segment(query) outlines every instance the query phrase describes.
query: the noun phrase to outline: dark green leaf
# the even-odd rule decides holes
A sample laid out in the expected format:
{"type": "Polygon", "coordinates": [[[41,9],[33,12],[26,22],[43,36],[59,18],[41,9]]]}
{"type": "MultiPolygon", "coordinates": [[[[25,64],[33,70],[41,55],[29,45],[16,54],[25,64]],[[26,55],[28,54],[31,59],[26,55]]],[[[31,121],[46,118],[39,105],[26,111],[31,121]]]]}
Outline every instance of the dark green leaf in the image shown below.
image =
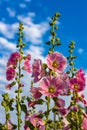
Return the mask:
{"type": "Polygon", "coordinates": [[[35,130],[35,127],[28,121],[25,122],[25,123],[31,130],[35,130]]]}
{"type": "Polygon", "coordinates": [[[25,104],[22,104],[21,106],[21,110],[25,113],[27,113],[27,108],[25,104]]]}

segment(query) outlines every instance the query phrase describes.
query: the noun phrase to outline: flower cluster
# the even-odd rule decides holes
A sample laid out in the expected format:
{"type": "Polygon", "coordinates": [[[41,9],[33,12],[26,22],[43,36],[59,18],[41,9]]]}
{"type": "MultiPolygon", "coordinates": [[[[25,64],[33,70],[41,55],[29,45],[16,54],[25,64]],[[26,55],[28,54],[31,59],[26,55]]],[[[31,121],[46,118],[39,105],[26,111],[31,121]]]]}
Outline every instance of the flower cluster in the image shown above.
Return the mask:
{"type": "Polygon", "coordinates": [[[52,30],[50,32],[52,36],[52,37],[51,41],[47,42],[48,45],[52,45],[52,48],[50,48],[48,53],[46,57],[46,63],[43,63],[41,59],[34,59],[33,63],[31,65],[31,60],[32,56],[29,54],[25,56],[22,49],[23,49],[25,45],[22,40],[23,38],[23,25],[21,22],[19,26],[19,31],[18,36],[19,34],[18,42],[19,42],[17,46],[20,50],[17,52],[12,53],[10,57],[7,62],[6,73],[6,78],[8,81],[12,81],[11,83],[6,85],[6,89],[10,89],[14,86],[16,85],[17,86],[15,92],[16,95],[15,98],[10,99],[7,93],[3,94],[2,96],[3,98],[2,105],[5,109],[6,117],[6,121],[4,125],[0,123],[0,129],[3,130],[12,130],[18,128],[18,130],[21,130],[22,120],[22,118],[21,113],[24,112],[25,116],[23,120],[24,123],[23,128],[25,130],[87,130],[87,114],[85,110],[81,107],[87,108],[87,102],[83,93],[84,88],[85,89],[86,85],[86,81],[85,74],[82,68],[78,69],[77,70],[74,66],[74,61],[77,57],[73,56],[74,42],[71,42],[69,49],[70,55],[67,59],[62,53],[55,51],[54,52],[54,47],[61,45],[61,44],[54,31],[58,29],[57,28],[56,23],[60,15],[59,13],[56,13],[54,17],[52,17],[52,21],[49,26],[52,26],[52,30]],[[26,87],[22,82],[22,77],[23,79],[24,75],[21,71],[25,71],[30,74],[31,72],[31,79],[30,91],[29,96],[23,95],[22,91],[23,91],[22,87],[26,87]],[[17,124],[16,125],[11,122],[10,111],[13,111],[14,109],[16,110],[17,120],[17,124]],[[65,97],[71,98],[70,102],[67,107],[65,97]],[[41,104],[44,110],[40,109],[41,104]],[[13,103],[15,102],[15,107],[14,107],[13,103]],[[66,70],[70,67],[69,71],[66,70]],[[68,67],[68,61],[70,66],[68,67]],[[41,110],[36,110],[39,109],[41,110]]]}
{"type": "Polygon", "coordinates": [[[6,79],[10,81],[11,80],[16,77],[16,73],[15,69],[17,66],[18,61],[22,60],[21,59],[21,56],[19,52],[14,52],[14,54],[13,52],[8,60],[7,65],[6,75],[6,79]]]}

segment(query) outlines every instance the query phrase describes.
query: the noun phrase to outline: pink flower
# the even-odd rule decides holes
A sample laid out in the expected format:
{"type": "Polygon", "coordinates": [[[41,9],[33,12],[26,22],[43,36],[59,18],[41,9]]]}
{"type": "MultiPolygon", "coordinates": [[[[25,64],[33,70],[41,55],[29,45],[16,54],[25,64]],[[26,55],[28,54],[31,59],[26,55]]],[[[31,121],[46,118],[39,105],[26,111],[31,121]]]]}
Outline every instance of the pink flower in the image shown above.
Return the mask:
{"type": "Polygon", "coordinates": [[[63,108],[65,105],[65,101],[62,99],[60,97],[56,103],[57,106],[63,108]]]}
{"type": "Polygon", "coordinates": [[[68,125],[63,128],[63,130],[71,130],[69,123],[68,125]]]}
{"type": "Polygon", "coordinates": [[[77,71],[76,76],[78,79],[85,81],[85,74],[83,70],[81,69],[77,71]]]}
{"type": "Polygon", "coordinates": [[[24,87],[24,85],[25,84],[21,83],[20,82],[19,87],[24,87]]]}
{"type": "Polygon", "coordinates": [[[8,69],[7,67],[6,74],[6,78],[8,81],[11,80],[16,77],[16,72],[14,68],[10,67],[8,69]]]}
{"type": "Polygon", "coordinates": [[[26,124],[24,127],[24,130],[30,130],[30,129],[26,124]]]}
{"type": "Polygon", "coordinates": [[[83,103],[86,108],[87,106],[87,100],[84,99],[82,102],[83,103]]]}
{"type": "MultiPolygon", "coordinates": [[[[33,124],[33,126],[34,126],[39,130],[45,130],[45,125],[43,119],[38,116],[43,113],[40,111],[30,116],[26,116],[25,119],[27,121],[31,121],[29,122],[33,124]]],[[[25,130],[27,130],[26,128],[25,130]]]]}
{"type": "Polygon", "coordinates": [[[43,62],[39,59],[35,59],[33,65],[32,64],[32,69],[33,73],[32,71],[32,77],[34,77],[34,82],[36,82],[40,80],[44,75],[44,71],[42,63],[43,62]]]}
{"type": "Polygon", "coordinates": [[[67,60],[61,53],[55,52],[51,54],[48,54],[46,58],[48,67],[56,72],[60,73],[63,72],[67,65],[67,60]]]}
{"type": "Polygon", "coordinates": [[[62,116],[65,116],[63,115],[67,114],[68,110],[67,108],[60,108],[59,111],[62,116]]]}
{"type": "Polygon", "coordinates": [[[31,73],[31,68],[30,61],[31,57],[29,53],[26,57],[26,58],[24,62],[23,70],[28,71],[26,72],[31,73]]]}
{"type": "Polygon", "coordinates": [[[77,92],[83,91],[85,87],[86,79],[85,78],[85,74],[81,68],[80,70],[78,70],[76,74],[76,78],[72,78],[70,81],[70,84],[72,85],[70,85],[72,90],[76,91],[77,92]]]}
{"type": "Polygon", "coordinates": [[[9,119],[7,122],[7,124],[8,130],[13,130],[13,125],[9,119]]]}
{"type": "Polygon", "coordinates": [[[85,87],[85,81],[77,78],[73,78],[71,79],[70,80],[70,88],[75,91],[78,92],[83,91],[85,87]]]}
{"type": "Polygon", "coordinates": [[[37,101],[31,101],[29,102],[28,103],[28,107],[32,107],[36,105],[37,103],[37,101]]]}
{"type": "Polygon", "coordinates": [[[21,56],[19,52],[15,52],[13,53],[12,53],[7,63],[7,68],[10,66],[15,66],[16,68],[17,64],[17,63],[20,59],[21,61],[21,56]]]}
{"type": "Polygon", "coordinates": [[[34,98],[37,99],[41,97],[42,95],[39,91],[40,88],[32,87],[31,86],[30,91],[31,93],[34,98]]]}
{"type": "Polygon", "coordinates": [[[87,130],[87,118],[84,118],[82,124],[82,128],[83,130],[87,130]]]}
{"type": "Polygon", "coordinates": [[[12,84],[7,84],[5,87],[7,87],[5,88],[10,90],[12,88],[12,84]]]}
{"type": "Polygon", "coordinates": [[[50,76],[52,77],[48,76],[44,78],[43,77],[42,81],[41,81],[39,86],[40,90],[39,91],[46,96],[53,97],[55,97],[59,95],[59,94],[63,94],[65,90],[64,86],[65,88],[66,86],[65,87],[63,82],[65,82],[59,78],[61,77],[54,76],[50,76]]]}
{"type": "Polygon", "coordinates": [[[8,88],[9,90],[17,83],[13,81],[12,83],[8,84],[5,86],[7,90],[8,88]]]}
{"type": "Polygon", "coordinates": [[[70,89],[70,80],[67,74],[66,73],[62,73],[62,75],[61,73],[59,77],[61,81],[61,89],[63,86],[63,91],[62,91],[61,95],[67,95],[70,89]]]}

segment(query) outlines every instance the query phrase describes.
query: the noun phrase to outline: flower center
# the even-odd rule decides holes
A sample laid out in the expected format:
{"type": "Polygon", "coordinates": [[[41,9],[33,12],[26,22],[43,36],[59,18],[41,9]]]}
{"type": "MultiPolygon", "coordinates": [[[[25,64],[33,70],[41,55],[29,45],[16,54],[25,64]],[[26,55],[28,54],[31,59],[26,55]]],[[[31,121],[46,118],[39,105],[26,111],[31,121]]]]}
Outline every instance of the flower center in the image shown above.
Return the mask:
{"type": "Polygon", "coordinates": [[[78,84],[74,84],[74,89],[78,89],[79,87],[79,85],[78,84]]]}
{"type": "Polygon", "coordinates": [[[50,86],[48,90],[49,93],[54,93],[55,91],[55,87],[54,86],[50,86]]]}
{"type": "Polygon", "coordinates": [[[34,121],[35,124],[38,120],[37,118],[34,118],[33,122],[34,121]]]}
{"type": "Polygon", "coordinates": [[[59,62],[57,61],[53,61],[52,65],[55,69],[56,68],[59,66],[59,62]]]}

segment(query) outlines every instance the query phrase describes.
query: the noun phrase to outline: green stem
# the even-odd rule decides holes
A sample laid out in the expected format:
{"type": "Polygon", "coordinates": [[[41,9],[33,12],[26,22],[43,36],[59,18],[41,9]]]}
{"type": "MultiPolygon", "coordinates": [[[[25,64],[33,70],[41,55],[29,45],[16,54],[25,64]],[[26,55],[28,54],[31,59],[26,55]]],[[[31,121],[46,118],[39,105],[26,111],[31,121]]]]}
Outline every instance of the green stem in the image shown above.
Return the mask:
{"type": "Polygon", "coordinates": [[[58,129],[56,127],[56,113],[54,111],[54,130],[58,129]]]}
{"type": "Polygon", "coordinates": [[[6,130],[8,130],[7,121],[8,121],[7,116],[7,111],[6,114],[6,130]]]}
{"type": "MultiPolygon", "coordinates": [[[[49,120],[50,108],[50,97],[47,97],[47,113],[46,117],[47,121],[49,120]]],[[[46,130],[49,130],[49,127],[47,123],[46,126],[46,130]]]]}
{"type": "MultiPolygon", "coordinates": [[[[52,36],[52,40],[53,38],[54,40],[52,44],[52,48],[54,49],[55,45],[54,46],[55,42],[55,36],[52,36]]],[[[54,24],[52,27],[52,31],[54,32],[54,24]]]]}
{"type": "Polygon", "coordinates": [[[79,124],[78,113],[76,111],[76,130],[79,130],[79,124]]]}
{"type": "Polygon", "coordinates": [[[19,63],[19,75],[18,79],[19,77],[18,88],[18,95],[17,106],[17,110],[18,122],[18,130],[20,130],[21,126],[21,113],[20,100],[20,85],[19,87],[20,82],[21,70],[20,65],[20,61],[19,63]]]}
{"type": "Polygon", "coordinates": [[[50,107],[50,97],[48,97],[47,108],[48,113],[47,116],[47,121],[49,119],[49,115],[50,107]]]}

